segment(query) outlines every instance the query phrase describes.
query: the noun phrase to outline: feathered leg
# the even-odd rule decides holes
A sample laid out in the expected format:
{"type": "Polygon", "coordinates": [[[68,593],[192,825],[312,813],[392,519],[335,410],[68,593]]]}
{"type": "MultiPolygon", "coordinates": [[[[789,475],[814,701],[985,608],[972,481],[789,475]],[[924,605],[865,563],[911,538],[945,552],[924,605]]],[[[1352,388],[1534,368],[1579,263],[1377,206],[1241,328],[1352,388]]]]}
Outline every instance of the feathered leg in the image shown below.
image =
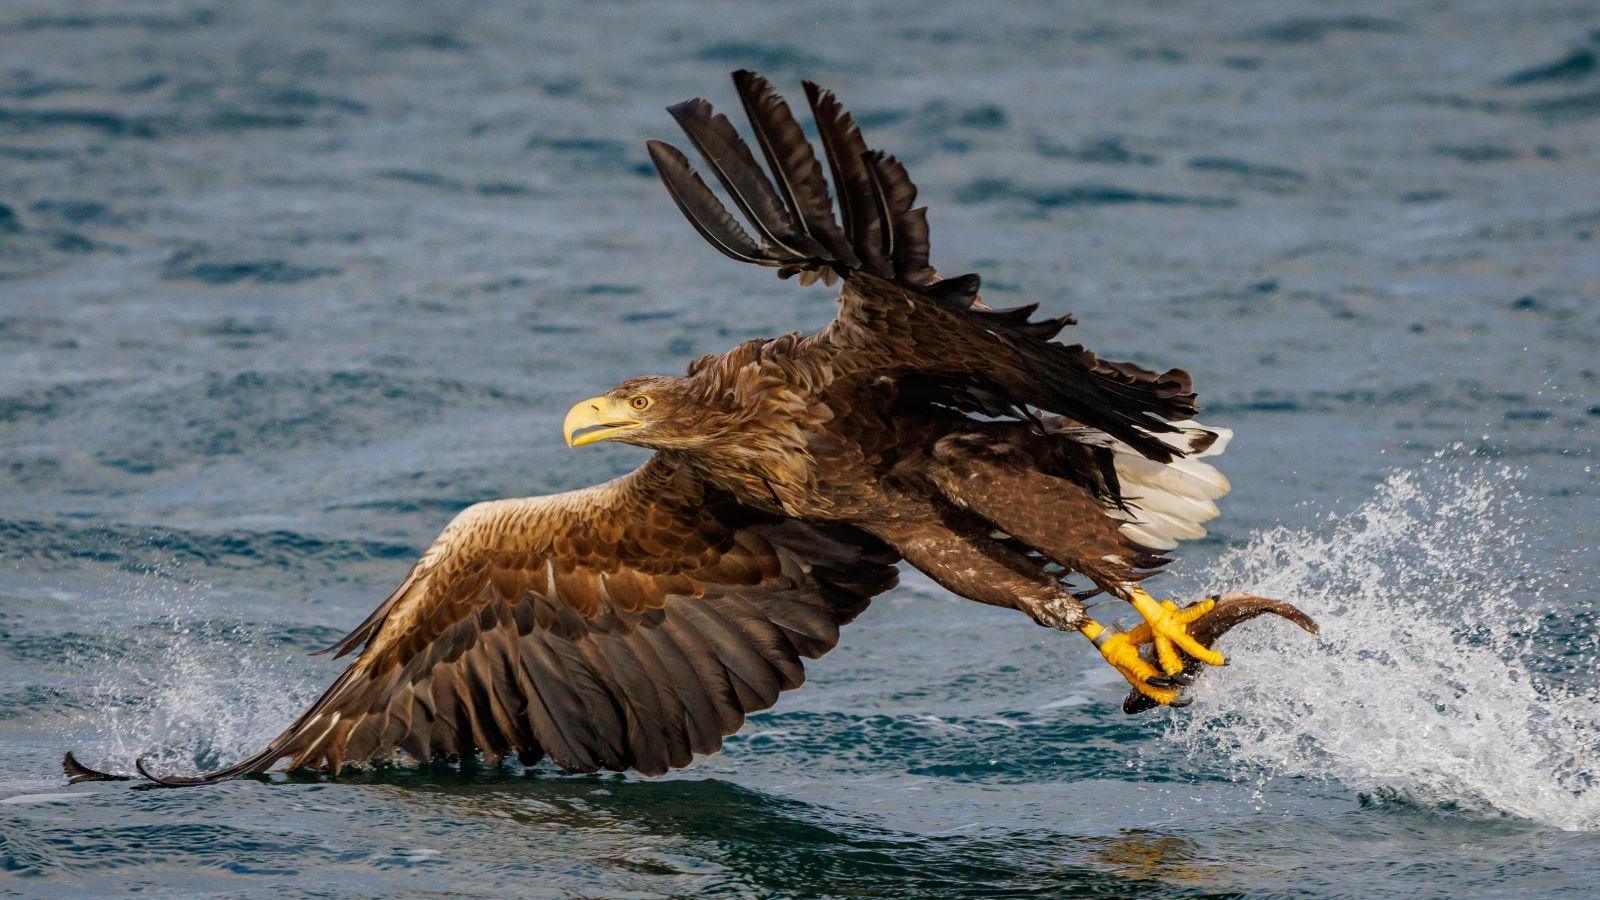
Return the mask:
{"type": "Polygon", "coordinates": [[[982,603],[1022,611],[1042,625],[1062,630],[1078,630],[1088,619],[1083,606],[1070,589],[1045,570],[1045,562],[1012,549],[989,535],[984,525],[951,509],[880,524],[868,529],[892,545],[913,566],[953,593],[982,603]]]}
{"type": "Polygon", "coordinates": [[[1137,582],[1163,561],[1119,531],[1120,522],[1110,517],[1107,504],[1082,485],[1038,471],[1035,452],[1018,444],[1032,438],[1021,430],[1009,429],[991,434],[974,432],[944,437],[936,445],[927,473],[936,488],[947,498],[1061,566],[1088,576],[1097,586],[1131,603],[1146,622],[1127,632],[1115,632],[1086,617],[1076,626],[1137,690],[1159,703],[1171,703],[1179,695],[1166,678],[1183,672],[1181,652],[1209,665],[1223,665],[1223,656],[1197,642],[1188,632],[1188,625],[1212,608],[1208,600],[1181,610],[1172,601],[1158,602],[1139,587],[1137,582]],[[1137,647],[1153,642],[1160,673],[1142,658],[1137,647]]]}

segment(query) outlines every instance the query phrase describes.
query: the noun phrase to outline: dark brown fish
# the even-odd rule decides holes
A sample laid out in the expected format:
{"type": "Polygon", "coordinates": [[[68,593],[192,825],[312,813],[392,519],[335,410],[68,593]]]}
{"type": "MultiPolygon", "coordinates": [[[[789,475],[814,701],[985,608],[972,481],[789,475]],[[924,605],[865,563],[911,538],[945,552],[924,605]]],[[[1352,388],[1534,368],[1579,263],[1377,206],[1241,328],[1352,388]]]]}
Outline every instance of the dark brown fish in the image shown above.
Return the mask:
{"type": "MultiPolygon", "coordinates": [[[[1319,626],[1300,609],[1289,603],[1253,595],[1236,595],[1219,599],[1214,609],[1189,625],[1189,632],[1198,642],[1208,648],[1237,625],[1266,613],[1272,613],[1292,622],[1311,634],[1319,634],[1319,626]]],[[[1131,715],[1152,709],[1159,704],[1133,689],[1124,700],[1123,711],[1131,715]]],[[[1192,684],[1204,667],[1199,661],[1184,656],[1184,670],[1171,680],[1185,686],[1192,684]]],[[[1146,647],[1144,654],[1149,662],[1155,663],[1154,650],[1146,647]]],[[[1181,698],[1171,706],[1183,706],[1190,702],[1190,698],[1181,698]]]]}

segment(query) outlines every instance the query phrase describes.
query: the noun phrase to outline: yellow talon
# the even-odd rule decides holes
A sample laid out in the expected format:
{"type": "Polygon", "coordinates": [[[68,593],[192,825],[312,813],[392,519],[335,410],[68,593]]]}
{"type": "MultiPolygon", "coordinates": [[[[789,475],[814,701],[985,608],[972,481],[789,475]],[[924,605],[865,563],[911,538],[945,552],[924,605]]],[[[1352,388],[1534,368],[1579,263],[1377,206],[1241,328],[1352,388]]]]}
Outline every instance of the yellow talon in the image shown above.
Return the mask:
{"type": "MultiPolygon", "coordinates": [[[[1182,672],[1183,664],[1170,638],[1157,632],[1154,637],[1153,641],[1157,659],[1164,674],[1170,676],[1182,672]]],[[[1177,611],[1176,605],[1167,601],[1162,603],[1162,607],[1169,615],[1177,611]]]]}
{"type": "Polygon", "coordinates": [[[1182,670],[1181,660],[1178,656],[1178,650],[1203,663],[1215,666],[1224,665],[1225,659],[1221,654],[1202,645],[1188,633],[1187,625],[1215,607],[1215,601],[1210,599],[1203,600],[1186,609],[1179,609],[1172,601],[1160,602],[1143,590],[1135,587],[1131,603],[1144,619],[1154,641],[1158,659],[1167,675],[1172,675],[1182,670]]]}
{"type": "Polygon", "coordinates": [[[1160,673],[1141,656],[1137,646],[1144,641],[1137,640],[1139,627],[1127,632],[1119,632],[1097,641],[1107,630],[1099,623],[1089,620],[1080,630],[1085,636],[1094,641],[1105,659],[1139,692],[1159,704],[1168,705],[1178,698],[1179,692],[1177,688],[1155,686],[1148,683],[1149,679],[1158,677],[1160,673]]]}
{"type": "Polygon", "coordinates": [[[1183,609],[1171,600],[1158,601],[1142,589],[1134,589],[1132,604],[1146,620],[1126,631],[1108,634],[1107,628],[1092,620],[1087,621],[1079,630],[1095,643],[1108,663],[1118,670],[1138,692],[1162,705],[1170,705],[1179,698],[1178,687],[1150,684],[1150,680],[1179,675],[1184,669],[1183,654],[1210,665],[1224,665],[1223,655],[1202,645],[1188,633],[1188,625],[1214,609],[1217,601],[1208,598],[1183,609]],[[1140,653],[1139,646],[1153,644],[1158,669],[1140,653]]]}

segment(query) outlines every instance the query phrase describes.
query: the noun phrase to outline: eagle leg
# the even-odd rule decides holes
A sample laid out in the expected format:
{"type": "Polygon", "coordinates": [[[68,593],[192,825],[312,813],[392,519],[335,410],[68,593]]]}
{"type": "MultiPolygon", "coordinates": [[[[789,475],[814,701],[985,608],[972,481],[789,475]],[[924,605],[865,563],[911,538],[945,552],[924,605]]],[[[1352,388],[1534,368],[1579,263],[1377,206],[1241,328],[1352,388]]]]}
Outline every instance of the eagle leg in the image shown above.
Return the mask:
{"type": "Polygon", "coordinates": [[[1115,631],[1091,619],[1082,625],[1080,632],[1094,644],[1108,663],[1120,673],[1139,694],[1160,705],[1182,705],[1179,687],[1162,676],[1161,672],[1143,657],[1139,650],[1139,642],[1135,640],[1137,629],[1128,631],[1115,631]]]}
{"type": "Polygon", "coordinates": [[[1039,603],[1021,606],[1043,624],[1087,634],[1106,658],[1143,696],[1167,706],[1179,698],[1179,678],[1185,671],[1185,657],[1204,664],[1223,665],[1224,659],[1190,634],[1187,626],[1211,610],[1214,603],[1207,600],[1183,610],[1171,601],[1159,602],[1137,586],[1147,569],[1163,563],[1119,532],[1120,521],[1109,514],[1108,504],[1083,485],[1045,472],[1036,435],[1024,429],[992,424],[944,436],[936,442],[925,473],[935,490],[953,505],[997,529],[1068,571],[1086,574],[1097,587],[1130,602],[1146,621],[1126,633],[1116,634],[1080,614],[1063,621],[1040,615],[1049,611],[1039,603]],[[1152,645],[1149,659],[1138,650],[1141,645],[1152,645]]]}
{"type": "Polygon", "coordinates": [[[876,523],[869,530],[892,545],[909,563],[951,592],[978,602],[1022,611],[1038,624],[1064,631],[1078,630],[1086,620],[1085,609],[1068,585],[1046,570],[1045,560],[1025,555],[990,535],[988,524],[949,507],[924,517],[916,517],[907,521],[876,523]]]}

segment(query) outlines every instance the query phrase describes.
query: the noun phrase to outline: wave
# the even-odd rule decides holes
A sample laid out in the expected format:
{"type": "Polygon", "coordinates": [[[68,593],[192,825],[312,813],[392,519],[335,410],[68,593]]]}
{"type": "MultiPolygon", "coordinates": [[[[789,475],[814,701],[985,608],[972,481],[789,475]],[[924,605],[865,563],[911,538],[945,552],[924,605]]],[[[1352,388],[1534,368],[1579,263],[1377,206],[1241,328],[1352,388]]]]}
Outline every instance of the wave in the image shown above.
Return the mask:
{"type": "Polygon", "coordinates": [[[134,758],[146,756],[157,771],[211,769],[231,762],[263,745],[317,695],[316,674],[305,662],[302,633],[267,624],[221,623],[206,610],[205,599],[212,592],[209,584],[151,579],[137,583],[120,601],[127,618],[148,623],[135,629],[117,626],[118,646],[112,651],[82,651],[71,654],[71,663],[91,675],[82,693],[87,699],[71,717],[69,745],[85,763],[117,773],[129,774],[134,758]]]}
{"type": "MultiPolygon", "coordinates": [[[[1394,473],[1355,511],[1327,516],[1309,528],[1278,528],[1258,534],[1193,577],[1207,591],[1258,593],[1294,601],[1320,622],[1317,639],[1269,618],[1246,625],[1229,649],[1231,666],[1197,683],[1195,705],[1169,715],[1166,739],[1147,751],[1147,773],[1167,777],[1207,758],[1222,777],[1261,783],[1287,777],[1331,780],[1374,798],[1473,814],[1512,815],[1568,830],[1600,830],[1600,693],[1594,596],[1545,573],[1551,561],[1573,554],[1543,544],[1560,536],[1529,518],[1517,471],[1486,464],[1456,447],[1420,469],[1394,473]],[[1172,752],[1183,760],[1149,758],[1172,752]]],[[[170,575],[137,583],[122,601],[130,619],[148,624],[118,629],[116,642],[85,641],[72,650],[82,671],[98,673],[74,718],[73,745],[88,764],[124,773],[134,757],[149,753],[157,770],[194,771],[224,765],[259,747],[310,702],[329,673],[299,654],[314,642],[279,625],[222,623],[205,601],[209,585],[177,583],[170,575]]],[[[792,715],[768,715],[735,742],[755,747],[783,732],[792,715]]],[[[1058,735],[1027,729],[1027,742],[1080,746],[1086,735],[1076,726],[1058,735]]],[[[807,755],[853,756],[849,740],[827,747],[806,747],[807,755]]],[[[903,751],[905,735],[876,735],[875,739],[903,751]]],[[[1093,723],[1100,738],[1123,719],[1093,723]]],[[[815,720],[804,727],[841,737],[815,720]]]]}
{"type": "Polygon", "coordinates": [[[1195,685],[1196,704],[1171,717],[1168,736],[1189,759],[1213,754],[1236,779],[1265,781],[1284,776],[1334,780],[1371,797],[1470,813],[1509,814],[1567,830],[1600,830],[1600,691],[1593,587],[1562,584],[1556,560],[1593,554],[1555,546],[1560,534],[1530,517],[1531,499],[1518,490],[1524,474],[1475,460],[1457,445],[1417,470],[1394,472],[1360,508],[1306,529],[1276,528],[1227,553],[1198,578],[1208,591],[1260,593],[1294,601],[1322,625],[1319,639],[1264,619],[1236,642],[1229,669],[1195,685]]]}

